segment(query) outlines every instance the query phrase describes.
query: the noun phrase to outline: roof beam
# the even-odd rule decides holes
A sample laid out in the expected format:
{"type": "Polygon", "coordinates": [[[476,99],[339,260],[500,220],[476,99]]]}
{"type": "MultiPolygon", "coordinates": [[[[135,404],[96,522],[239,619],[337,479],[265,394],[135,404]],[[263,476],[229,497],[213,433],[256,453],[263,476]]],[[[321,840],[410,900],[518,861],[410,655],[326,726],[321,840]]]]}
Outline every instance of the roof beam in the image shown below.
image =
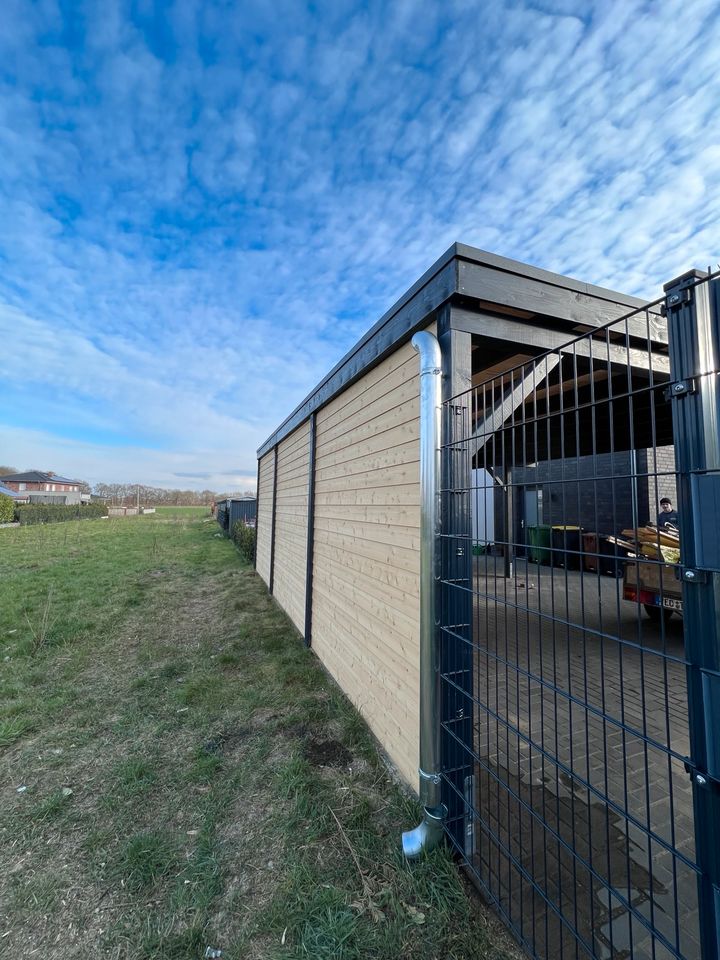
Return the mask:
{"type": "MultiPolygon", "coordinates": [[[[460,260],[458,264],[458,293],[482,301],[557,318],[572,324],[582,324],[592,327],[599,327],[642,308],[641,302],[633,298],[624,298],[606,291],[601,291],[607,299],[591,292],[595,288],[570,281],[561,285],[547,280],[502,271],[484,264],[460,260]],[[581,292],[582,287],[589,292],[581,292]]],[[[637,336],[647,337],[649,327],[650,338],[659,342],[667,342],[666,325],[658,313],[649,312],[628,318],[628,332],[637,336]]]]}
{"type": "Polygon", "coordinates": [[[473,433],[469,446],[470,457],[473,458],[514,413],[543,382],[548,379],[551,373],[559,364],[561,358],[556,354],[548,354],[535,362],[517,386],[512,389],[509,394],[498,402],[473,433]]]}
{"type": "MultiPolygon", "coordinates": [[[[646,371],[650,370],[647,351],[601,340],[590,339],[585,335],[569,342],[566,335],[559,331],[547,329],[536,324],[529,324],[508,318],[490,315],[453,307],[451,321],[454,328],[486,338],[517,344],[520,348],[529,346],[544,351],[561,350],[566,357],[584,357],[599,363],[611,363],[646,371]]],[[[650,355],[652,359],[652,371],[657,374],[670,375],[669,357],[653,351],[650,355]]]]}

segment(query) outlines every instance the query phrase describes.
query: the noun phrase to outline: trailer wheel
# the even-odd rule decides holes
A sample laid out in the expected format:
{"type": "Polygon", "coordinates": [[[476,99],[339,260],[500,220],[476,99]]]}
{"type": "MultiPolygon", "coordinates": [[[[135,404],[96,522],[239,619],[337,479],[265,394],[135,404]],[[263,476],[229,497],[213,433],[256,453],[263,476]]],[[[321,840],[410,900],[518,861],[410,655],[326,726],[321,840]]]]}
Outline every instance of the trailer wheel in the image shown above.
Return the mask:
{"type": "Polygon", "coordinates": [[[673,615],[673,610],[667,609],[647,604],[643,606],[647,615],[651,621],[658,624],[663,623],[667,624],[673,615]]]}

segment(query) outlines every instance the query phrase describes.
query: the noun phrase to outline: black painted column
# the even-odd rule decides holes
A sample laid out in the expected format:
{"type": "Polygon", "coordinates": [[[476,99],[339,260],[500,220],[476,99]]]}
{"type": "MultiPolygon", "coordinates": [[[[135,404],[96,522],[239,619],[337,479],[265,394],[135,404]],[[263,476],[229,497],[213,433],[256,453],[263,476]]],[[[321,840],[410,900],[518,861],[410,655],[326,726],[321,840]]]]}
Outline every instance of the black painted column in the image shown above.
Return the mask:
{"type": "Polygon", "coordinates": [[[471,434],[471,334],[451,328],[451,307],[447,306],[440,311],[438,319],[438,338],[441,347],[443,371],[443,398],[441,474],[442,548],[440,595],[440,638],[442,686],[442,705],[443,801],[448,808],[447,829],[461,850],[466,848],[466,826],[473,821],[467,817],[466,799],[474,800],[473,722],[472,574],[471,464],[468,440],[471,434]]]}

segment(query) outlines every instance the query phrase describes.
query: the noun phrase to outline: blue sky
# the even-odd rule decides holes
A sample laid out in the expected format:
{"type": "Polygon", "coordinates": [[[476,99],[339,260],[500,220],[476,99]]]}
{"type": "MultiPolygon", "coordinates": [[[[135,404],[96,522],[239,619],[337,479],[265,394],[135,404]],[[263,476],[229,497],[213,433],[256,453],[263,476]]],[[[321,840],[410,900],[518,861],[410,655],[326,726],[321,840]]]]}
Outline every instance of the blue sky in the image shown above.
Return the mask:
{"type": "Polygon", "coordinates": [[[244,489],[254,485],[256,447],[380,314],[455,240],[640,296],[655,297],[662,282],[689,268],[718,262],[720,210],[720,11],[715,0],[503,3],[462,0],[381,3],[185,0],[135,3],[3,0],[0,72],[0,463],[54,470],[98,481],[138,481],[160,485],[244,489]]]}

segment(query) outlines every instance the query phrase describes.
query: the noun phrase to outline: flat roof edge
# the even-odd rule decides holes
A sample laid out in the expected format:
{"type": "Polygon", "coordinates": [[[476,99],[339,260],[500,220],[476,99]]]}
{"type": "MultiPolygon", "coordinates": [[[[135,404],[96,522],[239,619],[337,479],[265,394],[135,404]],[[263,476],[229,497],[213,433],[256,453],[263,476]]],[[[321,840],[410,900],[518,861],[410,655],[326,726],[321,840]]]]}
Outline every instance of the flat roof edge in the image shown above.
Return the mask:
{"type": "Polygon", "coordinates": [[[610,289],[595,285],[561,274],[485,251],[456,241],[453,247],[458,258],[480,265],[490,267],[519,276],[544,282],[564,289],[571,290],[599,299],[605,299],[615,303],[625,304],[631,307],[643,307],[648,301],[610,289]]]}
{"type": "Polygon", "coordinates": [[[513,275],[517,277],[542,283],[583,295],[596,300],[609,302],[634,309],[645,305],[646,301],[479,249],[456,241],[443,253],[349,350],[281,423],[257,450],[257,459],[261,458],[286,436],[299,426],[316,410],[323,406],[368,368],[381,361],[394,344],[399,344],[410,332],[422,325],[422,319],[409,315],[407,324],[400,324],[394,339],[373,350],[370,345],[381,338],[384,331],[421,292],[446,270],[449,275],[442,279],[451,281],[449,285],[440,283],[436,295],[425,304],[425,317],[429,316],[455,294],[460,293],[458,279],[458,263],[462,261],[513,275]],[[352,370],[353,361],[362,355],[364,350],[367,355],[367,363],[352,370]],[[338,378],[337,390],[327,389],[334,378],[338,378]],[[348,372],[345,377],[341,376],[344,369],[348,372]]]}
{"type": "MultiPolygon", "coordinates": [[[[284,436],[291,432],[305,420],[306,416],[296,423],[294,421],[298,412],[311,405],[311,401],[332,379],[370,344],[382,331],[410,302],[419,293],[451,264],[456,258],[456,244],[454,244],[426,270],[418,280],[408,289],[354,345],[299,404],[257,450],[257,457],[260,458],[272,448],[284,436]],[[292,423],[291,427],[283,433],[284,427],[292,423]]],[[[427,309],[426,313],[431,313],[436,309],[455,292],[457,284],[455,282],[446,294],[435,304],[427,309]]],[[[379,351],[372,361],[379,362],[379,351]]],[[[327,396],[318,407],[329,401],[327,396]]],[[[308,409],[307,416],[313,413],[312,409],[308,409]]]]}

